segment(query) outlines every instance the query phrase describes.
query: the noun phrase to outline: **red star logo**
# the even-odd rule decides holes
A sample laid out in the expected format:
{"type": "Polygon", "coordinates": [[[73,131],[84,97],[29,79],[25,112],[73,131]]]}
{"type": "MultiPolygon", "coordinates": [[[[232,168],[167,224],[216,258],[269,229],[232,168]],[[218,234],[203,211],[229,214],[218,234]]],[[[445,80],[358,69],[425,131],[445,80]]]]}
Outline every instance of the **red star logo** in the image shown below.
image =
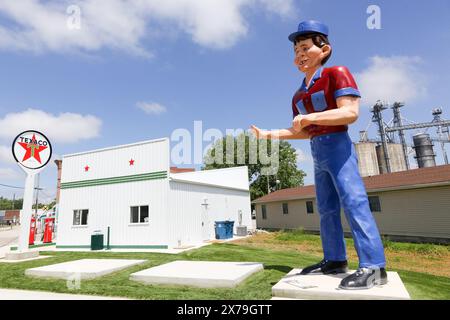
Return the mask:
{"type": "Polygon", "coordinates": [[[41,163],[40,154],[38,153],[48,148],[45,146],[38,146],[34,133],[32,139],[31,143],[27,143],[19,142],[17,143],[22,146],[26,151],[26,152],[22,161],[23,162],[32,157],[38,161],[40,163],[41,163]]]}
{"type": "Polygon", "coordinates": [[[133,166],[135,161],[135,160],[132,159],[130,160],[129,161],[130,166],[133,166]]]}
{"type": "Polygon", "coordinates": [[[85,168],[84,167],[85,171],[86,173],[90,168],[87,164],[85,168]]]}

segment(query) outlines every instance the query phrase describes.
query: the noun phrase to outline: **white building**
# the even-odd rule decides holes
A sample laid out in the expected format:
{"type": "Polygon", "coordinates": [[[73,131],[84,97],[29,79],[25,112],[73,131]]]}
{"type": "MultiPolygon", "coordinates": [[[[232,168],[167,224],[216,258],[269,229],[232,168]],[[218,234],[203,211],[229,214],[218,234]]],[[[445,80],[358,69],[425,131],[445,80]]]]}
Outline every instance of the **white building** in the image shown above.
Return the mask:
{"type": "Polygon", "coordinates": [[[57,248],[89,248],[92,234],[96,231],[101,231],[104,235],[106,246],[108,226],[110,230],[110,248],[167,248],[197,244],[215,238],[215,221],[234,220],[234,231],[239,222],[250,230],[252,225],[251,220],[250,198],[247,167],[241,167],[193,172],[171,173],[169,139],[165,138],[63,156],[61,178],[58,220],[57,248]]]}

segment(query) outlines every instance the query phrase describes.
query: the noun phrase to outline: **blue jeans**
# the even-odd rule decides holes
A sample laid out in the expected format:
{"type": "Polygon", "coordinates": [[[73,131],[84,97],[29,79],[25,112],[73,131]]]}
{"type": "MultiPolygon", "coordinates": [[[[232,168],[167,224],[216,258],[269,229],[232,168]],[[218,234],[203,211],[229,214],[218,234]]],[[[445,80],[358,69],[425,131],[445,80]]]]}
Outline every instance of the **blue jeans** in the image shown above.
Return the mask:
{"type": "Polygon", "coordinates": [[[314,164],[315,182],[317,202],[320,218],[320,231],[324,255],[324,259],[336,261],[347,260],[344,236],[341,221],[341,206],[343,207],[347,221],[350,227],[359,259],[359,267],[374,268],[380,268],[386,265],[383,246],[377,226],[370,209],[366,190],[358,169],[358,162],[353,144],[347,132],[340,132],[318,136],[311,139],[311,147],[314,164]]]}

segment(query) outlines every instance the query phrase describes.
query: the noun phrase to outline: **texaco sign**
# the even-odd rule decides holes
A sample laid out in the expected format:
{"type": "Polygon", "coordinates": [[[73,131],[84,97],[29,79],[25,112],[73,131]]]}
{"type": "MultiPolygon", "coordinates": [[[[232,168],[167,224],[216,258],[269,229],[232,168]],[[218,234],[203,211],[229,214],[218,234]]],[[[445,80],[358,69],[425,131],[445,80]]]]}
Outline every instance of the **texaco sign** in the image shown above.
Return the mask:
{"type": "Polygon", "coordinates": [[[12,147],[12,151],[15,159],[19,164],[28,169],[35,170],[43,168],[49,161],[51,157],[52,153],[52,148],[50,142],[46,136],[41,133],[37,131],[30,130],[21,133],[14,139],[12,147]]]}

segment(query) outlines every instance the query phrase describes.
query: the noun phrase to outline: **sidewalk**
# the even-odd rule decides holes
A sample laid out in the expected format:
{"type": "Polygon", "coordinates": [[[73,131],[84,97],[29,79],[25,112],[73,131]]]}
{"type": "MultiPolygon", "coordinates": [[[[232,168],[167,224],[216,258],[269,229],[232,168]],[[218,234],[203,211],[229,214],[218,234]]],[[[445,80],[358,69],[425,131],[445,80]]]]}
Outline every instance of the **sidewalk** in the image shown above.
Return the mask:
{"type": "Polygon", "coordinates": [[[9,251],[9,247],[13,245],[17,245],[17,242],[19,237],[20,227],[18,226],[14,226],[13,229],[4,230],[0,231],[0,259],[4,257],[5,253],[9,251]]]}
{"type": "Polygon", "coordinates": [[[111,297],[88,295],[66,294],[41,291],[18,290],[14,289],[0,289],[0,300],[128,300],[127,298],[111,297]]]}

